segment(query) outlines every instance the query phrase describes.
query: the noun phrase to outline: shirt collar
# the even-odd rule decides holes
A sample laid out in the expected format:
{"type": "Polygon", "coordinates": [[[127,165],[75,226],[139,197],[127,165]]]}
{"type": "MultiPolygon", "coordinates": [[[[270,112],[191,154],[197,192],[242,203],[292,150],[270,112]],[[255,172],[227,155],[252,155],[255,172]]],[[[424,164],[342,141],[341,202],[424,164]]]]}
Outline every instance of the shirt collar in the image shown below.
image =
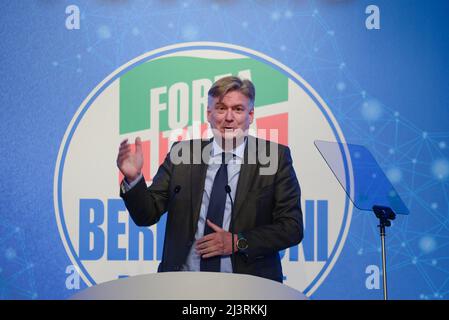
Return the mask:
{"type": "MultiPolygon", "coordinates": [[[[245,138],[245,141],[239,145],[239,146],[234,149],[229,152],[231,152],[237,157],[241,159],[243,159],[244,155],[244,151],[246,146],[247,138],[245,138]]],[[[212,156],[213,157],[214,157],[221,154],[223,152],[224,152],[220,145],[217,143],[216,139],[213,139],[213,143],[211,152],[212,156]]]]}

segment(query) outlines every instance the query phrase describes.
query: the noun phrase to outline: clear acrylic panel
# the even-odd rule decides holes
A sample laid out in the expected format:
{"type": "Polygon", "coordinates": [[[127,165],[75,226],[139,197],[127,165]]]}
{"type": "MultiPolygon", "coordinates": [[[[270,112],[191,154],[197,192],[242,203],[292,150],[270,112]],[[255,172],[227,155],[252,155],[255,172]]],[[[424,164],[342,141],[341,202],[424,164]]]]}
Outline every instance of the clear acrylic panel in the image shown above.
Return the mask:
{"type": "Polygon", "coordinates": [[[395,189],[379,165],[370,151],[365,147],[361,145],[351,144],[346,144],[334,142],[316,140],[315,145],[326,162],[351,200],[358,209],[372,211],[373,205],[389,207],[397,214],[410,214],[408,209],[395,189]]]}

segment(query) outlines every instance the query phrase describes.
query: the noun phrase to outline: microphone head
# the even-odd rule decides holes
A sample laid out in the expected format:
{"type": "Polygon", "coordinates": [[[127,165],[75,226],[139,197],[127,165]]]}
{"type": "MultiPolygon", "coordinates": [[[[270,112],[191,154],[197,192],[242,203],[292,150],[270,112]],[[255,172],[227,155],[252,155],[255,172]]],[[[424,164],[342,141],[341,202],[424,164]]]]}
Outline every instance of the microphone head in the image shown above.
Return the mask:
{"type": "Polygon", "coordinates": [[[231,193],[231,189],[229,185],[226,185],[225,188],[226,193],[231,193]]]}
{"type": "Polygon", "coordinates": [[[178,193],[181,189],[181,187],[182,186],[179,185],[175,186],[174,191],[174,193],[178,193]]]}

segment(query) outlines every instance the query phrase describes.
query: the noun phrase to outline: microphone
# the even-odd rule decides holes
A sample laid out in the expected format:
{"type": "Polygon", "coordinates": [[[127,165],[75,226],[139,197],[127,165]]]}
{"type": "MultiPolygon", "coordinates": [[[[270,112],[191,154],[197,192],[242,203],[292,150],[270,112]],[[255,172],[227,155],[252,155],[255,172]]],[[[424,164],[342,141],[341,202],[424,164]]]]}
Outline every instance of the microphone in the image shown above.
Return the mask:
{"type": "MultiPolygon", "coordinates": [[[[167,215],[170,210],[172,206],[173,202],[173,201],[178,193],[181,191],[181,187],[180,185],[176,185],[173,191],[173,193],[169,199],[168,204],[167,213],[167,215]]],[[[163,260],[165,256],[166,244],[166,240],[167,234],[165,231],[163,250],[163,254],[162,258],[163,260]]],[[[162,266],[162,262],[161,262],[158,267],[158,272],[162,272],[166,271],[165,268],[165,266],[162,266]]],[[[168,222],[168,217],[167,220],[168,222]]]]}
{"type": "Polygon", "coordinates": [[[225,190],[229,197],[231,202],[231,213],[230,226],[232,241],[231,257],[233,268],[233,272],[236,273],[234,272],[235,264],[234,245],[234,205],[233,200],[231,194],[231,188],[229,185],[225,185],[225,190]]]}

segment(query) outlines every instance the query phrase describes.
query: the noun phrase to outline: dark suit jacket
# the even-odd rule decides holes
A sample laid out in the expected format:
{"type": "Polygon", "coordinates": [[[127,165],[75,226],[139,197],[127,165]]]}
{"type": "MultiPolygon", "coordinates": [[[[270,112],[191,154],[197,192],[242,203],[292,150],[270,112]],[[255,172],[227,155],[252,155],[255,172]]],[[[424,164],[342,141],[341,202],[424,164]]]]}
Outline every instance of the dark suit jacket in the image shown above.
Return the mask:
{"type": "MultiPolygon", "coordinates": [[[[283,277],[279,251],[297,244],[303,239],[303,225],[300,201],[300,189],[293,166],[289,148],[275,143],[249,136],[245,150],[244,162],[241,167],[234,205],[234,223],[235,233],[242,233],[247,240],[249,246],[245,254],[237,253],[233,268],[234,272],[254,275],[282,282],[283,277]],[[261,175],[259,171],[263,166],[263,161],[248,163],[248,146],[250,142],[256,145],[257,151],[269,153],[272,148],[277,148],[277,171],[271,175],[261,175]]],[[[137,185],[126,193],[120,193],[133,220],[139,226],[149,226],[158,222],[162,214],[168,211],[163,256],[158,271],[179,271],[184,263],[193,244],[199,216],[208,162],[202,162],[198,147],[196,153],[191,151],[190,160],[197,164],[173,164],[168,153],[148,189],[143,178],[137,185]],[[177,194],[174,189],[178,186],[182,188],[177,194]]],[[[173,147],[170,152],[178,152],[182,156],[182,150],[192,150],[196,140],[179,142],[178,148],[173,147]]],[[[201,150],[213,140],[205,140],[200,142],[201,150]]]]}

